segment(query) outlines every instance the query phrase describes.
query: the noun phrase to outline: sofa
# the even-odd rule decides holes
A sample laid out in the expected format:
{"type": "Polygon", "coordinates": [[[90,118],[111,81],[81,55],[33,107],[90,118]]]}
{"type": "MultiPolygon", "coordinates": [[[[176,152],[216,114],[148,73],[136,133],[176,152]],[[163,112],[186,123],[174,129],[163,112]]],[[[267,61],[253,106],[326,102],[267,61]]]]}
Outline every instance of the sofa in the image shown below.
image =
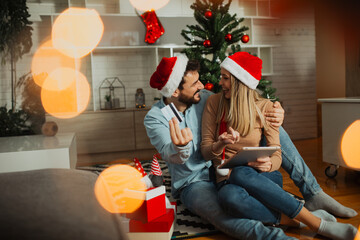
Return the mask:
{"type": "Polygon", "coordinates": [[[0,239],[82,239],[91,240],[126,239],[126,235],[120,225],[120,217],[116,214],[112,214],[103,209],[98,203],[94,194],[94,186],[98,175],[92,172],[72,169],[43,169],[22,172],[0,173],[0,187],[1,191],[0,204],[0,239]]]}

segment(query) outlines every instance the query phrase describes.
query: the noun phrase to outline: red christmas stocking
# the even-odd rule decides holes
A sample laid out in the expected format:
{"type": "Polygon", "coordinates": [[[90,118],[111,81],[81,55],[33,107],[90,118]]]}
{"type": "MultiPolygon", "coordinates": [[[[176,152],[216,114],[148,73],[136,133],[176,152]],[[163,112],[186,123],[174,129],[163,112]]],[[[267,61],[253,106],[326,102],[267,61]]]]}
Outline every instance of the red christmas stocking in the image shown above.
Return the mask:
{"type": "Polygon", "coordinates": [[[145,37],[145,42],[151,44],[155,43],[155,42],[159,37],[165,33],[164,29],[156,15],[155,11],[151,10],[146,12],[141,15],[146,26],[147,31],[145,37]]]}

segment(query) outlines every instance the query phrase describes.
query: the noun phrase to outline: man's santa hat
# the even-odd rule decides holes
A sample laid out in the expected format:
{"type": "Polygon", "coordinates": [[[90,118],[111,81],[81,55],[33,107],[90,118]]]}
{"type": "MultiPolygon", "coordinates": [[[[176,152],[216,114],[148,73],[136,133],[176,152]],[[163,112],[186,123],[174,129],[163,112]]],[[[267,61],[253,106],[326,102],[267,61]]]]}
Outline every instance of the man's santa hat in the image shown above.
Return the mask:
{"type": "Polygon", "coordinates": [[[159,90],[161,94],[165,97],[170,97],[175,91],[178,87],[184,75],[188,61],[188,58],[183,53],[178,56],[169,58],[163,57],[156,70],[152,75],[150,79],[150,86],[159,90]]]}
{"type": "Polygon", "coordinates": [[[246,52],[238,52],[226,58],[220,65],[220,66],[224,68],[228,71],[235,77],[250,88],[255,90],[261,78],[262,61],[261,59],[246,52]]]}

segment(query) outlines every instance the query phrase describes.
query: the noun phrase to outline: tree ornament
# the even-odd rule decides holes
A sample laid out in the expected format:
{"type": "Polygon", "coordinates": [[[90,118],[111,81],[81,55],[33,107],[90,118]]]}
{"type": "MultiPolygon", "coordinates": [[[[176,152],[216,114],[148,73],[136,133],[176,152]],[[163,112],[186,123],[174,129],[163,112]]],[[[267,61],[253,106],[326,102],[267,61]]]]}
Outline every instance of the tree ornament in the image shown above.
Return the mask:
{"type": "Polygon", "coordinates": [[[211,47],[211,43],[210,40],[206,39],[208,40],[206,40],[203,42],[203,46],[207,48],[211,47]]]}
{"type": "Polygon", "coordinates": [[[206,90],[212,91],[213,87],[214,89],[214,84],[212,83],[206,83],[204,87],[206,90]]]}
{"type": "Polygon", "coordinates": [[[204,15],[206,15],[204,16],[208,19],[212,18],[213,14],[210,10],[207,10],[204,15]]]}
{"type": "Polygon", "coordinates": [[[242,36],[241,39],[242,42],[245,43],[249,42],[249,36],[245,34],[245,35],[242,36]]]}
{"type": "Polygon", "coordinates": [[[226,33],[225,39],[229,44],[232,40],[232,36],[229,32],[227,35],[226,33]]]}
{"type": "Polygon", "coordinates": [[[156,15],[155,11],[151,10],[152,11],[147,11],[140,16],[143,18],[143,22],[145,23],[147,31],[146,32],[145,38],[145,42],[151,44],[155,43],[155,42],[159,37],[165,33],[163,32],[165,32],[163,27],[156,15]]]}

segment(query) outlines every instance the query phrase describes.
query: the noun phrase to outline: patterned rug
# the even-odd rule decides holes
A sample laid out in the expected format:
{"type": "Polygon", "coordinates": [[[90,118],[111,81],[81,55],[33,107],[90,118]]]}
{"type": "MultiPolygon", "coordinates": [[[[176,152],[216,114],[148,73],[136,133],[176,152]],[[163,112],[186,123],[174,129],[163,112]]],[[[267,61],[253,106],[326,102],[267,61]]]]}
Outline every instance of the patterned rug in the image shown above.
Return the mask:
{"type": "MultiPolygon", "coordinates": [[[[171,202],[177,201],[177,219],[172,237],[172,239],[185,239],[197,237],[214,234],[219,232],[214,226],[202,219],[185,208],[185,207],[179,200],[175,200],[171,195],[171,180],[167,165],[164,161],[159,160],[159,164],[161,168],[165,182],[164,184],[166,188],[166,195],[171,202]]],[[[112,165],[93,165],[95,166],[83,167],[78,167],[78,169],[83,170],[87,170],[92,171],[99,174],[108,167],[112,165]]],[[[144,169],[147,173],[151,172],[151,160],[147,161],[142,161],[141,163],[144,169]]],[[[289,194],[301,201],[305,201],[303,199],[290,193],[289,194]]]]}

